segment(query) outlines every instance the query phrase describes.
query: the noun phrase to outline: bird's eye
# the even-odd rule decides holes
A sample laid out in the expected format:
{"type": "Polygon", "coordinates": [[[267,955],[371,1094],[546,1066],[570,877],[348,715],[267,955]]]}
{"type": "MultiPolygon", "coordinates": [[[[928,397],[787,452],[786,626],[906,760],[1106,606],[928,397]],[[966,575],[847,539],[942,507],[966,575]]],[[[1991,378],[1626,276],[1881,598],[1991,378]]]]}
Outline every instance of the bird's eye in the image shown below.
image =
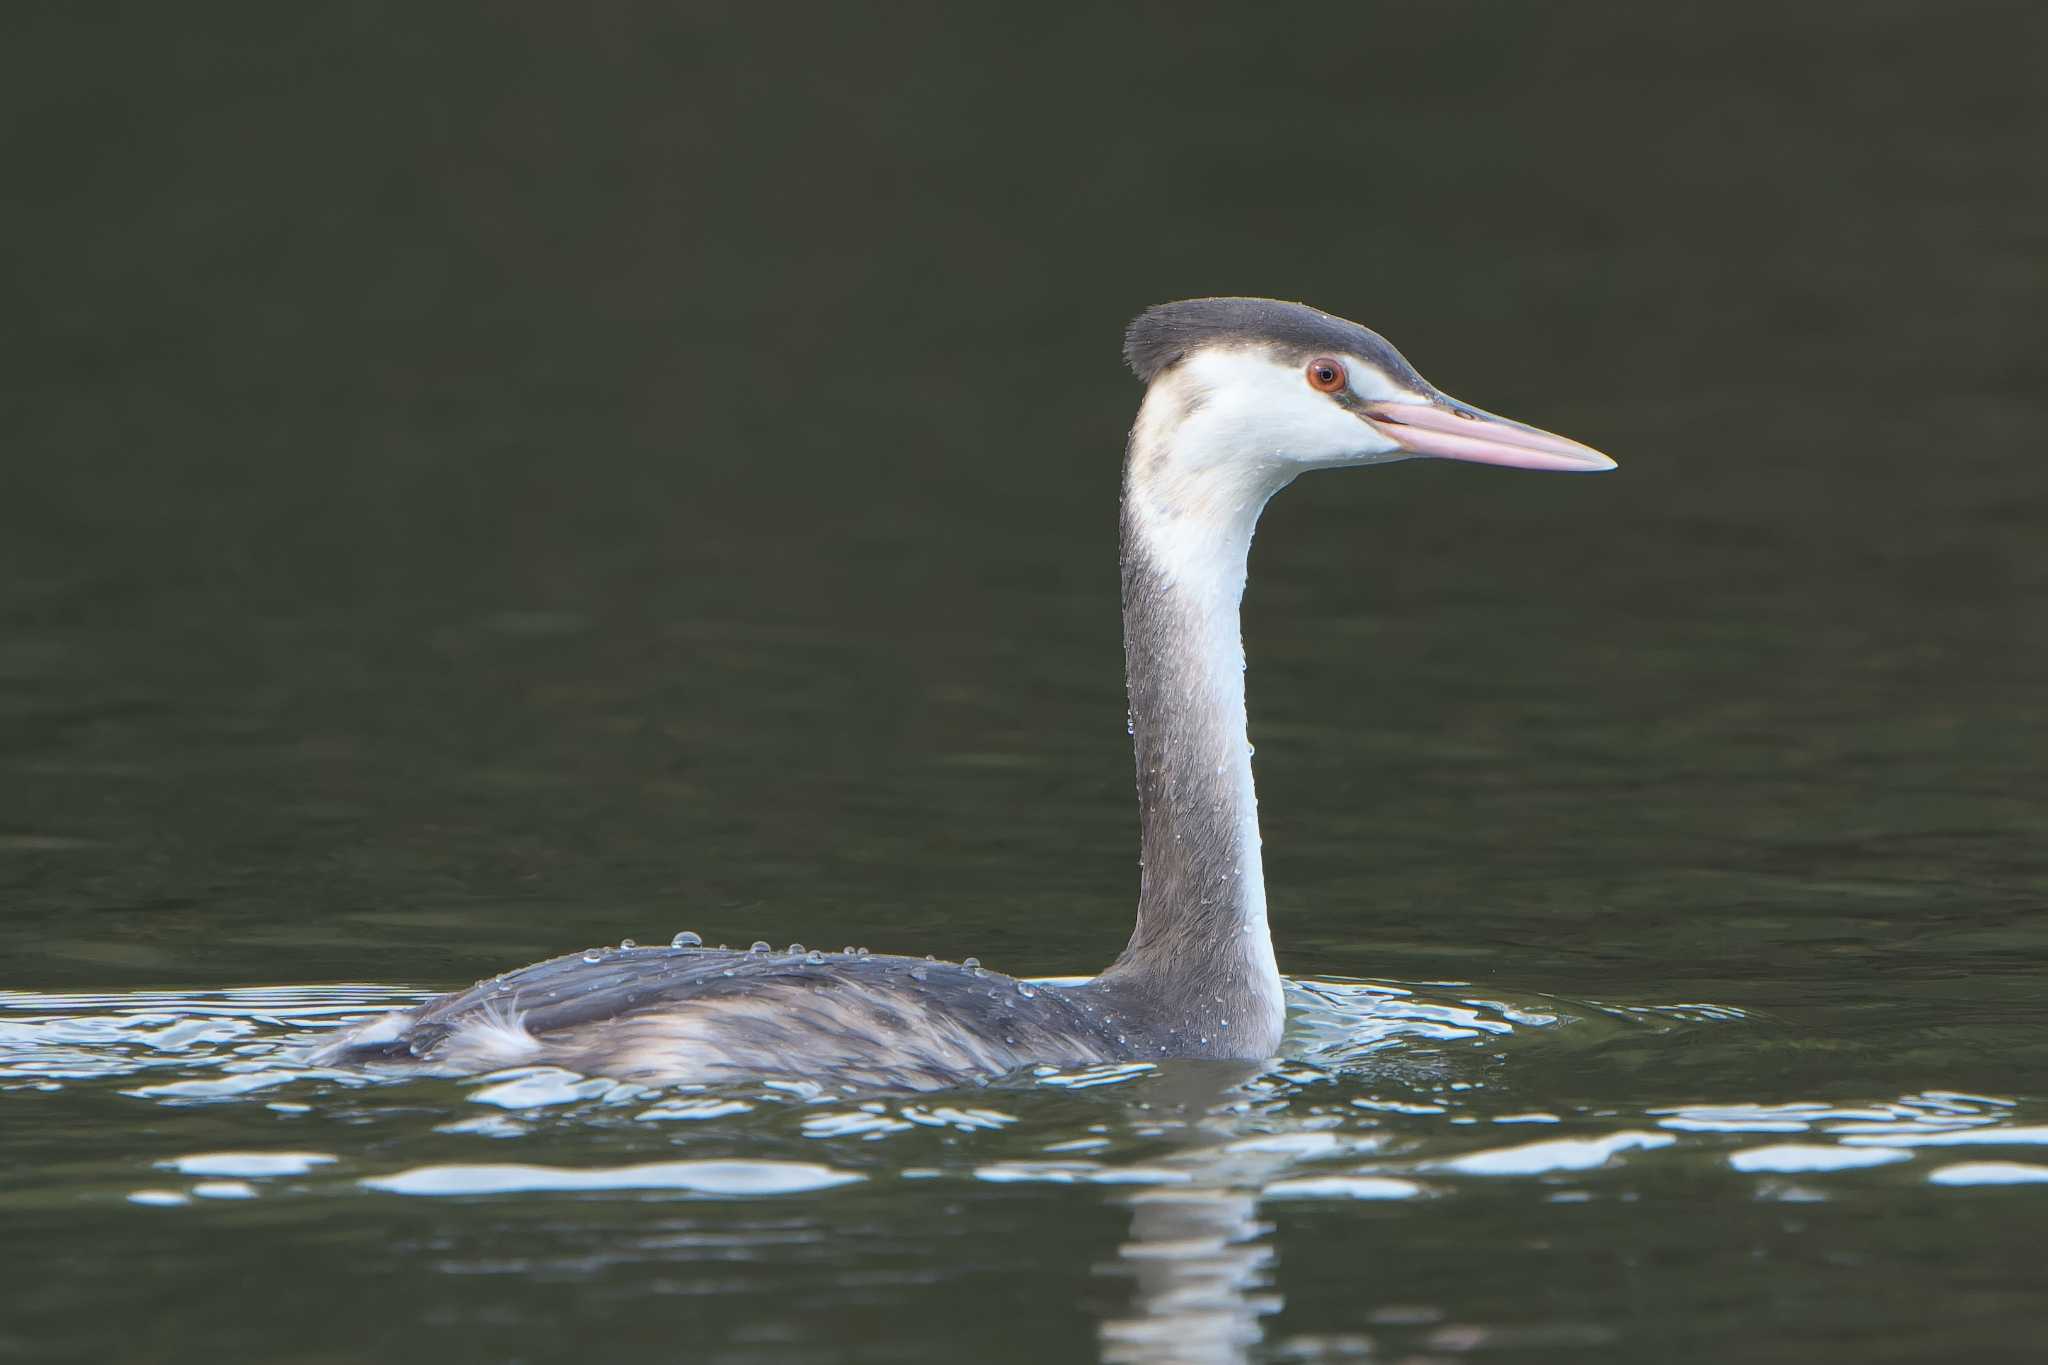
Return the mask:
{"type": "Polygon", "coordinates": [[[1347,370],[1341,361],[1330,357],[1319,357],[1309,362],[1305,374],[1312,387],[1324,393],[1333,393],[1343,388],[1347,381],[1347,370]]]}

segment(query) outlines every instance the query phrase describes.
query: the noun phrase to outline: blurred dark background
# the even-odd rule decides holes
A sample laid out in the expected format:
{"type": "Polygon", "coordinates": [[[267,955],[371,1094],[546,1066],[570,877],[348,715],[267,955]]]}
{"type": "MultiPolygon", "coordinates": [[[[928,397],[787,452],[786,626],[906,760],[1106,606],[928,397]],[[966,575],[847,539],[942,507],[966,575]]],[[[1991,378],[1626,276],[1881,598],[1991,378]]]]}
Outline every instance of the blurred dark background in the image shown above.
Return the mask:
{"type": "MultiPolygon", "coordinates": [[[[1122,435],[1139,394],[1116,357],[1123,321],[1153,301],[1236,291],[1305,299],[1381,330],[1450,393],[1606,448],[1623,469],[1596,481],[1424,466],[1306,481],[1274,504],[1255,552],[1248,639],[1271,872],[1289,970],[1443,973],[1473,954],[1544,988],[1697,978],[1797,998],[1798,966],[1755,987],[1757,953],[1791,964],[1838,950],[1907,972],[1927,933],[2003,933],[2037,909],[2048,476],[2042,450],[2047,211],[2039,12],[2011,5],[838,8],[683,5],[18,8],[1,60],[8,272],[0,462],[0,942],[7,986],[366,978],[444,982],[628,932],[980,952],[1020,971],[1088,970],[1120,946],[1134,881],[1115,592],[1114,503],[1122,435]]],[[[2009,935],[1956,989],[2025,985],[2009,935]]]]}

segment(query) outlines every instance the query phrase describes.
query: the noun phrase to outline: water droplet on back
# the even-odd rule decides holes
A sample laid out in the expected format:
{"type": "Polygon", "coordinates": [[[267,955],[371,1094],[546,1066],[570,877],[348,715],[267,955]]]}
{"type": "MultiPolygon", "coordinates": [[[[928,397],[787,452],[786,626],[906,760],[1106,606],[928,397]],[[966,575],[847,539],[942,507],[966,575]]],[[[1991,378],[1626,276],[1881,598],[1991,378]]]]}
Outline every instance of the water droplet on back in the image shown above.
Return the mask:
{"type": "Polygon", "coordinates": [[[671,946],[678,948],[702,946],[703,941],[700,935],[692,931],[684,930],[674,935],[671,941],[671,946]]]}
{"type": "Polygon", "coordinates": [[[817,950],[812,950],[805,955],[805,960],[808,965],[820,965],[824,963],[825,957],[823,953],[817,950]]]}
{"type": "Polygon", "coordinates": [[[602,960],[603,955],[601,951],[597,950],[588,950],[582,956],[582,960],[588,963],[594,963],[602,960]]]}
{"type": "Polygon", "coordinates": [[[766,940],[756,940],[751,944],[749,952],[753,954],[765,954],[772,951],[771,946],[766,940]]]}
{"type": "Polygon", "coordinates": [[[791,956],[798,956],[802,955],[807,951],[804,945],[799,942],[792,942],[786,949],[787,954],[791,956]]]}
{"type": "Polygon", "coordinates": [[[628,950],[638,947],[636,939],[629,938],[622,938],[619,944],[620,950],[628,950]]]}

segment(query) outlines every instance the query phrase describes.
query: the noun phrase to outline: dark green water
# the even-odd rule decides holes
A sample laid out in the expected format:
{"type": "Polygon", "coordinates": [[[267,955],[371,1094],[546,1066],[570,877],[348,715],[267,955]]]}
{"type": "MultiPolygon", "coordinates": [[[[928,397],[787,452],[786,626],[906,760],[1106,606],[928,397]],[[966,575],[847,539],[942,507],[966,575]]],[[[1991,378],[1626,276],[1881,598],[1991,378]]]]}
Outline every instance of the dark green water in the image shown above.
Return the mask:
{"type": "Polygon", "coordinates": [[[9,1253],[0,1355],[31,1360],[1996,1360],[2034,1355],[2048,1288],[2048,850],[2048,398],[2042,24],[2010,6],[1556,8],[1441,5],[1289,11],[862,15],[498,7],[470,21],[407,8],[18,15],[5,48],[8,304],[0,402],[0,1220],[9,1253]],[[1285,1059],[1249,1078],[1197,1070],[1066,1076],[910,1101],[787,1091],[649,1095],[559,1073],[405,1084],[306,1069],[293,1049],[343,1019],[564,949],[675,932],[979,957],[1017,974],[1084,974],[1122,945],[1136,884],[1113,555],[1118,454],[1138,392],[1115,362],[1123,319],[1158,299],[1227,291],[1302,297],[1382,329],[1448,391],[1609,450],[1623,468],[1590,481],[1421,464],[1304,479],[1267,514],[1246,612],[1273,923],[1297,1008],[1285,1059]]]}

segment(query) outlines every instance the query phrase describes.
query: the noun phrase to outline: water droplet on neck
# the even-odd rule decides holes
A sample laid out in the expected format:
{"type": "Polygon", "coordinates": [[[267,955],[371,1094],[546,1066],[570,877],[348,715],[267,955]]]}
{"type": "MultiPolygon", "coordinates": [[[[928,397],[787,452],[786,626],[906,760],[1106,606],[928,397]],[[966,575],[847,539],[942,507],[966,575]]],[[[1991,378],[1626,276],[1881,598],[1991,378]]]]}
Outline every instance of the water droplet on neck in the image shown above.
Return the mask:
{"type": "Polygon", "coordinates": [[[823,953],[817,950],[811,950],[805,956],[805,962],[809,965],[820,965],[824,963],[825,957],[823,953]]]}
{"type": "Polygon", "coordinates": [[[772,952],[771,945],[765,940],[756,940],[750,945],[749,953],[758,955],[772,952]]]}
{"type": "Polygon", "coordinates": [[[972,970],[979,970],[980,964],[978,957],[970,956],[963,959],[961,965],[966,968],[972,970]]]}
{"type": "Polygon", "coordinates": [[[916,981],[923,982],[929,980],[929,973],[928,969],[922,966],[915,966],[910,970],[909,975],[916,981]]]}
{"type": "Polygon", "coordinates": [[[1017,994],[1024,998],[1035,998],[1037,991],[1021,980],[1016,983],[1017,994]]]}
{"type": "Polygon", "coordinates": [[[703,941],[700,935],[692,931],[685,930],[675,934],[671,941],[671,946],[677,948],[702,946],[703,941]]]}
{"type": "Polygon", "coordinates": [[[600,950],[588,950],[582,956],[582,960],[588,963],[594,963],[602,960],[603,954],[600,950]]]}
{"type": "Polygon", "coordinates": [[[637,940],[630,938],[622,938],[619,944],[620,951],[629,950],[637,947],[637,940]]]}

